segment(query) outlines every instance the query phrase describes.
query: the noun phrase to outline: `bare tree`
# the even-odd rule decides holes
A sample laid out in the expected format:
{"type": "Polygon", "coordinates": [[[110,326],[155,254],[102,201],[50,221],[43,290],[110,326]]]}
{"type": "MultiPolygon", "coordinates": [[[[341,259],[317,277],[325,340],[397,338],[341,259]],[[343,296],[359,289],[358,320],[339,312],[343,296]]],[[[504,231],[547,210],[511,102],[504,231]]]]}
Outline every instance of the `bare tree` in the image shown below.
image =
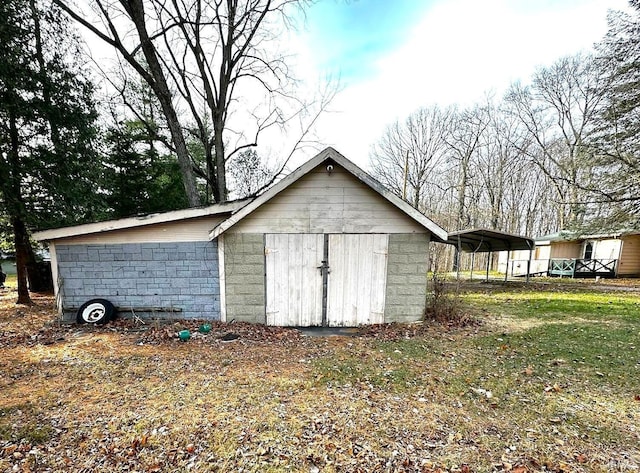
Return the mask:
{"type": "Polygon", "coordinates": [[[471,190],[470,186],[475,168],[473,160],[482,144],[481,138],[488,125],[488,111],[486,107],[475,106],[475,107],[455,112],[452,116],[452,120],[450,124],[450,131],[447,135],[446,141],[451,150],[458,176],[457,189],[457,215],[456,230],[466,228],[471,224],[472,218],[470,214],[467,199],[471,190]]]}
{"type": "Polygon", "coordinates": [[[268,167],[254,149],[248,149],[235,155],[232,164],[229,169],[230,178],[234,183],[235,197],[242,198],[256,195],[261,189],[270,184],[276,172],[275,170],[268,167]]]}
{"type": "Polygon", "coordinates": [[[584,215],[584,190],[590,178],[588,137],[592,134],[603,99],[603,78],[592,57],[583,55],[577,55],[559,60],[551,66],[537,71],[530,86],[512,85],[507,97],[513,111],[525,127],[534,145],[524,150],[537,166],[549,179],[556,190],[559,213],[559,223],[561,227],[572,227],[582,223],[584,215]]]}
{"type": "MultiPolygon", "coordinates": [[[[196,177],[204,179],[213,201],[219,202],[227,199],[227,165],[236,153],[257,146],[259,138],[265,130],[275,127],[285,128],[293,124],[300,124],[299,133],[304,137],[327,103],[327,96],[311,103],[300,100],[286,54],[279,51],[278,43],[290,24],[290,9],[305,6],[304,0],[89,0],[94,13],[79,13],[68,0],[55,0],[69,15],[115,49],[149,85],[157,97],[171,133],[172,144],[179,161],[190,205],[197,205],[200,201],[196,186],[196,177]],[[185,130],[187,123],[191,134],[200,143],[204,153],[203,163],[198,163],[189,155],[185,130]],[[96,14],[100,24],[95,21],[96,14]]],[[[304,138],[296,142],[296,147],[305,142],[304,138]]]]}
{"type": "Polygon", "coordinates": [[[430,198],[427,189],[432,186],[438,187],[441,182],[441,175],[448,149],[446,140],[452,111],[433,106],[428,108],[422,108],[410,115],[403,123],[397,122],[387,128],[385,135],[374,145],[370,158],[374,175],[393,191],[404,198],[417,208],[430,204],[424,200],[430,198]]]}
{"type": "Polygon", "coordinates": [[[479,218],[483,226],[508,231],[517,231],[505,215],[511,216],[511,221],[518,220],[522,195],[527,186],[526,181],[528,177],[525,172],[521,172],[521,168],[525,167],[529,160],[523,159],[520,148],[525,147],[520,140],[520,132],[517,120],[504,113],[502,104],[495,104],[491,98],[483,107],[486,125],[480,138],[481,145],[477,147],[474,161],[475,169],[474,185],[481,189],[478,208],[479,218]],[[513,191],[517,193],[513,200],[509,194],[513,191]]]}
{"type": "Polygon", "coordinates": [[[201,203],[197,192],[193,167],[187,149],[183,132],[178,119],[178,114],[165,72],[162,67],[160,59],[153,42],[152,34],[147,29],[145,6],[143,0],[123,0],[118,3],[99,0],[94,0],[92,5],[99,16],[100,25],[93,21],[94,17],[84,17],[71,3],[64,0],[54,0],[67,14],[117,51],[149,85],[158,99],[170,130],[173,146],[180,165],[186,193],[191,206],[196,206],[201,203]],[[138,41],[131,41],[129,31],[136,31],[138,41]],[[142,51],[143,57],[138,53],[142,51]]]}

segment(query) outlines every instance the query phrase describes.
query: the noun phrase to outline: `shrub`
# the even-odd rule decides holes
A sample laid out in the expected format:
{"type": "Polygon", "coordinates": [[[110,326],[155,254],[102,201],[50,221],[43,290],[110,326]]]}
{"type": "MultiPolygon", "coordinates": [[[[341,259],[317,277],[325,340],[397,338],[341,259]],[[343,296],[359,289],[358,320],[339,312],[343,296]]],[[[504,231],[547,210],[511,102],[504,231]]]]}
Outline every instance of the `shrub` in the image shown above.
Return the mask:
{"type": "Polygon", "coordinates": [[[449,325],[464,326],[475,322],[475,319],[466,312],[459,296],[459,285],[447,284],[444,276],[436,271],[432,273],[431,284],[432,289],[429,300],[426,305],[425,314],[425,321],[433,321],[449,325]]]}

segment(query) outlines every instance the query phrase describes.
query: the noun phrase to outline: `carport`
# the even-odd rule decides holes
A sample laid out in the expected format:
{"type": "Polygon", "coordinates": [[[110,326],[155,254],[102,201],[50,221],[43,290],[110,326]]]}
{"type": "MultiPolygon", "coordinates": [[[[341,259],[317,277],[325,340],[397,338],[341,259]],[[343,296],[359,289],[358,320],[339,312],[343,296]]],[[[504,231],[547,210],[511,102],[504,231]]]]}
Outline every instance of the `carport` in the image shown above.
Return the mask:
{"type": "Polygon", "coordinates": [[[491,256],[493,252],[507,251],[507,267],[505,273],[505,281],[507,281],[508,273],[508,263],[511,256],[511,251],[518,250],[529,250],[529,257],[527,264],[526,281],[528,282],[529,278],[532,256],[535,245],[534,239],[520,235],[512,234],[496,230],[492,230],[480,228],[478,228],[449,232],[446,243],[454,246],[459,249],[472,255],[471,276],[472,277],[476,253],[490,253],[487,259],[486,278],[488,281],[491,256]]]}

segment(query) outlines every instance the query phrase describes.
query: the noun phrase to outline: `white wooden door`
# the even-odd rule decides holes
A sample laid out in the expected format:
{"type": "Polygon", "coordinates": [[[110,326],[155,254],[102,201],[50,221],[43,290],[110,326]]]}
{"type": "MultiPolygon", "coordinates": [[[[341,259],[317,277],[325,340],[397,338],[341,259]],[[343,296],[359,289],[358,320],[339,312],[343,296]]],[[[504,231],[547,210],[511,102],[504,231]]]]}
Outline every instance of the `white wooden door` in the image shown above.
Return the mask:
{"type": "Polygon", "coordinates": [[[327,298],[327,322],[329,326],[356,326],[362,324],[384,323],[384,310],[387,266],[388,234],[330,234],[329,239],[329,265],[330,269],[327,298]]]}
{"type": "Polygon", "coordinates": [[[318,267],[322,263],[324,238],[323,234],[265,234],[266,283],[266,325],[285,326],[322,326],[322,276],[318,267]]]}

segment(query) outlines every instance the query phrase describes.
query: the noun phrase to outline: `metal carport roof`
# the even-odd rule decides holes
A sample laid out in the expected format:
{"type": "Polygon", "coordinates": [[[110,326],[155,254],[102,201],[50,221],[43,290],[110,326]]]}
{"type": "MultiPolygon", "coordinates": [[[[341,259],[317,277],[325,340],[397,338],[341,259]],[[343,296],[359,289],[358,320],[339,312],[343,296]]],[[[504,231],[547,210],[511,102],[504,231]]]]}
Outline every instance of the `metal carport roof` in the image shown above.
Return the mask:
{"type": "Polygon", "coordinates": [[[497,230],[493,230],[478,228],[473,229],[463,230],[449,233],[446,243],[456,246],[460,245],[462,250],[469,253],[523,250],[532,250],[535,245],[534,239],[497,230]]]}

